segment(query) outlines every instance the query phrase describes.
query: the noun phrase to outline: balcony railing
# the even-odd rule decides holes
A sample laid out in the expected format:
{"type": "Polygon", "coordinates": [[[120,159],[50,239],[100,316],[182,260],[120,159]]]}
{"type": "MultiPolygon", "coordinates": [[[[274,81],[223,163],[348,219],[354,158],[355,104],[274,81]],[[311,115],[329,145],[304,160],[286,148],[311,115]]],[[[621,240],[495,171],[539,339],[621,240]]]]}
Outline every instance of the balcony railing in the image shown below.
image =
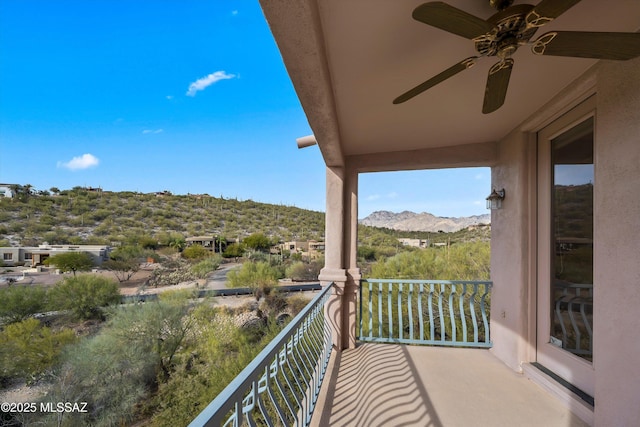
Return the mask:
{"type": "Polygon", "coordinates": [[[330,295],[331,286],[326,286],[234,380],[191,422],[190,426],[213,426],[268,425],[309,425],[332,350],[330,325],[325,321],[324,308],[330,295]]]}
{"type": "Polygon", "coordinates": [[[376,279],[361,280],[360,292],[359,341],[471,347],[491,347],[489,321],[490,291],[493,283],[489,281],[400,280],[376,279]]]}

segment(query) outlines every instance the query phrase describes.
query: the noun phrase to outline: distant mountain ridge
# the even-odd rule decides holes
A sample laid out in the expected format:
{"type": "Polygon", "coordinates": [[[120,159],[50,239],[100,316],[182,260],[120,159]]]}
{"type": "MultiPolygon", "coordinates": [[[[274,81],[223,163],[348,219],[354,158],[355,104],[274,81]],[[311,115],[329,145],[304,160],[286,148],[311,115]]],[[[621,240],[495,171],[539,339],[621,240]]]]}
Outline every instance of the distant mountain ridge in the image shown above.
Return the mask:
{"type": "Polygon", "coordinates": [[[436,232],[440,231],[449,232],[454,232],[468,227],[473,225],[486,224],[491,224],[491,214],[476,215],[467,217],[439,217],[426,212],[420,213],[416,213],[409,211],[405,211],[398,213],[387,211],[375,211],[365,218],[360,220],[358,223],[369,226],[387,228],[402,231],[413,231],[436,232]]]}

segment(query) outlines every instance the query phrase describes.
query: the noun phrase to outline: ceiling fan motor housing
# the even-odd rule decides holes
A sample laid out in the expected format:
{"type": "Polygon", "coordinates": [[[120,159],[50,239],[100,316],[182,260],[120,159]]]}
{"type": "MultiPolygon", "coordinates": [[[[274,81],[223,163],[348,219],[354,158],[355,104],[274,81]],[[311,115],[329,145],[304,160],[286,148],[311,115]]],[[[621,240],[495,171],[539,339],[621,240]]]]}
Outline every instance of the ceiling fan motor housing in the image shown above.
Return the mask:
{"type": "Polygon", "coordinates": [[[490,32],[475,39],[475,47],[479,54],[485,56],[497,56],[504,58],[511,56],[520,45],[526,44],[536,31],[536,27],[527,28],[526,19],[526,15],[535,7],[532,5],[524,4],[520,4],[498,12],[486,21],[494,26],[490,32]]]}

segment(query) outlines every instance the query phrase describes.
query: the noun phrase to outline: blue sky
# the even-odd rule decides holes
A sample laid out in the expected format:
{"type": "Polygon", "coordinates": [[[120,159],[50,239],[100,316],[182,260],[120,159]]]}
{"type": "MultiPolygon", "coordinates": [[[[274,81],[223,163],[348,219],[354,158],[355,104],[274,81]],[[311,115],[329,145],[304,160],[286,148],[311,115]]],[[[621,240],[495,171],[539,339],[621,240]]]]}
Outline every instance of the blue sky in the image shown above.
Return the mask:
{"type": "MultiPolygon", "coordinates": [[[[318,147],[297,149],[295,139],[312,133],[289,79],[257,1],[115,0],[0,0],[0,183],[32,184],[38,191],[55,187],[67,189],[78,185],[146,192],[168,190],[176,194],[197,193],[283,204],[324,211],[325,169],[318,147]]],[[[486,213],[483,200],[490,193],[490,170],[478,169],[361,175],[360,182],[360,218],[376,210],[429,212],[443,216],[460,216],[486,213]]]]}

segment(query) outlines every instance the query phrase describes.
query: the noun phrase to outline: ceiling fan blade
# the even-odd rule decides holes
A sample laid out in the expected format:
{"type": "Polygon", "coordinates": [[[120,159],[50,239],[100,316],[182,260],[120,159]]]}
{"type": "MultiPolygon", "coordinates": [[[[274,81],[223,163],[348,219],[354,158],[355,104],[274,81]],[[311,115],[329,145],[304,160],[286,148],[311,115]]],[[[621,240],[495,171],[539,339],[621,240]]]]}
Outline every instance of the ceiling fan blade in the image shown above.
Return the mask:
{"type": "Polygon", "coordinates": [[[419,85],[413,88],[394,99],[393,104],[400,104],[420,94],[430,88],[436,85],[462,71],[474,65],[478,57],[473,57],[467,58],[419,85]]]}
{"type": "Polygon", "coordinates": [[[580,32],[559,31],[542,34],[533,44],[532,49],[533,53],[540,55],[575,57],[618,60],[626,60],[640,56],[640,33],[593,32],[580,32]]]}
{"type": "Polygon", "coordinates": [[[469,39],[473,39],[483,35],[491,31],[494,27],[482,19],[442,2],[428,2],[419,6],[414,10],[412,15],[414,19],[424,23],[449,32],[469,39]]]}
{"type": "Polygon", "coordinates": [[[582,0],[542,0],[539,4],[532,9],[527,15],[525,19],[526,24],[528,28],[536,27],[540,27],[546,24],[556,18],[581,1],[582,0]]]}
{"type": "Polygon", "coordinates": [[[504,103],[511,73],[514,62],[512,58],[507,58],[495,64],[490,68],[486,87],[482,113],[487,114],[493,112],[500,108],[504,103]]]}

